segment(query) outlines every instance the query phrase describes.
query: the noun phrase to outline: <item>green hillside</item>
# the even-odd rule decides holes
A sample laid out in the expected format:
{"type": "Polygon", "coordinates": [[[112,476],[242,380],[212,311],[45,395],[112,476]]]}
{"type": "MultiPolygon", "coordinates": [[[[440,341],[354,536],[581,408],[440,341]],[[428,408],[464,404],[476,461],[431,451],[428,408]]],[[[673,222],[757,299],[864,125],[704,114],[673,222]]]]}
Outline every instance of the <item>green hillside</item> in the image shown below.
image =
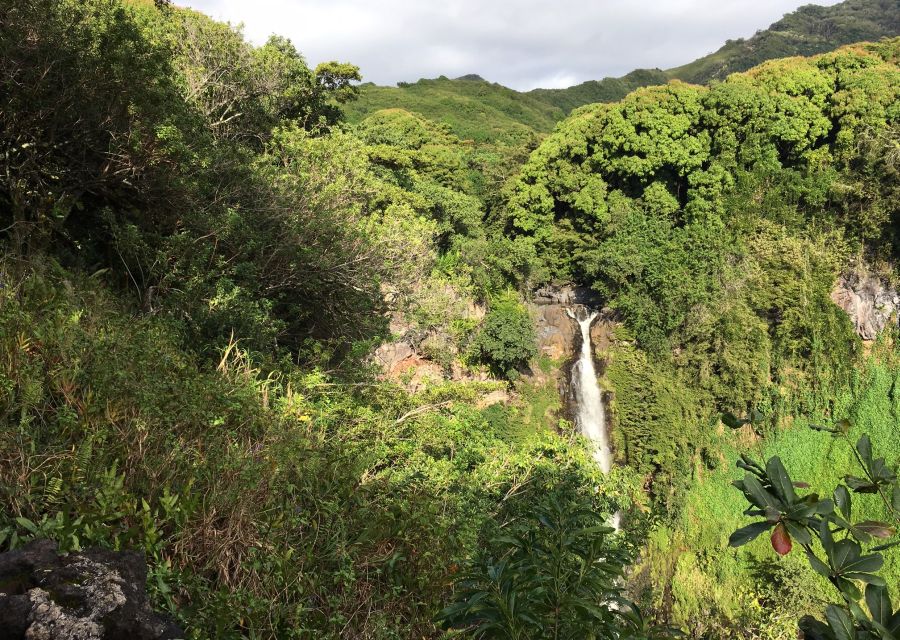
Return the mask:
{"type": "Polygon", "coordinates": [[[747,70],[767,60],[792,56],[808,56],[826,52],[843,45],[863,41],[872,41],[900,34],[900,3],[895,0],[847,0],[828,8],[811,4],[800,8],[748,39],[730,41],[716,52],[687,64],[667,71],[670,77],[698,84],[706,83],[713,79],[724,79],[728,74],[747,70]]]}
{"type": "Polygon", "coordinates": [[[846,0],[831,7],[808,5],[800,8],[748,39],[730,40],[719,50],[685,65],[667,70],[653,69],[638,69],[622,77],[588,81],[566,89],[537,89],[522,93],[472,75],[456,79],[441,78],[410,83],[399,83],[397,87],[384,87],[368,84],[362,85],[359,100],[348,108],[348,120],[359,122],[370,114],[385,108],[402,108],[449,125],[457,136],[478,141],[494,139],[521,130],[520,124],[542,133],[549,132],[557,122],[577,107],[593,103],[618,101],[636,89],[665,83],[673,79],[702,85],[714,79],[724,79],[728,74],[747,70],[767,60],[800,55],[807,56],[826,52],[847,44],[864,41],[875,41],[900,34],[900,4],[895,0],[846,0]]]}
{"type": "Polygon", "coordinates": [[[423,115],[431,120],[449,125],[455,134],[464,139],[479,141],[493,140],[511,135],[516,136],[529,129],[540,132],[548,132],[565,114],[563,110],[542,100],[484,80],[476,75],[452,80],[445,77],[435,79],[422,79],[415,83],[403,83],[395,88],[366,84],[361,87],[359,99],[347,107],[347,117],[352,122],[357,122],[377,111],[389,108],[400,108],[423,115]]]}

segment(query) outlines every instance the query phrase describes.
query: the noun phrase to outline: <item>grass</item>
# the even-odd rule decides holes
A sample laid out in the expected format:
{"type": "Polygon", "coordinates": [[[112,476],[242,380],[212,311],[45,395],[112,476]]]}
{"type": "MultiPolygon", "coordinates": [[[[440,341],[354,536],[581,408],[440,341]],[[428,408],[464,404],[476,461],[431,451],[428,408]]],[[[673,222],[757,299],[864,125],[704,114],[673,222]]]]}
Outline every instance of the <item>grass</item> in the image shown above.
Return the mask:
{"type": "MultiPolygon", "coordinates": [[[[658,577],[658,585],[669,581],[674,594],[672,602],[674,621],[695,626],[697,615],[704,611],[740,624],[742,617],[749,628],[774,628],[772,618],[794,625],[802,614],[821,611],[820,600],[837,598],[826,581],[808,568],[806,558],[796,550],[784,558],[776,557],[765,534],[742,549],[728,548],[728,538],[733,531],[751,521],[742,514],[747,502],[730,483],[744,474],[733,465],[741,452],[761,461],[779,455],[794,479],[810,483],[810,491],[827,497],[846,473],[859,473],[849,445],[865,433],[870,434],[876,456],[887,456],[888,462],[896,464],[900,443],[900,413],[898,407],[900,368],[871,360],[858,383],[857,392],[839,399],[836,415],[849,418],[853,425],[848,442],[810,429],[808,420],[798,416],[789,427],[764,440],[747,445],[738,434],[722,433],[718,445],[723,463],[713,470],[701,469],[684,498],[684,508],[668,530],[673,544],[663,546],[651,540],[642,568],[671,575],[658,577]],[[702,586],[705,600],[702,606],[688,595],[702,586]],[[666,562],[663,556],[673,556],[666,562]]],[[[878,497],[854,495],[854,521],[884,520],[888,517],[878,497]]],[[[895,597],[900,596],[900,549],[885,551],[885,566],[882,572],[895,597]]]]}

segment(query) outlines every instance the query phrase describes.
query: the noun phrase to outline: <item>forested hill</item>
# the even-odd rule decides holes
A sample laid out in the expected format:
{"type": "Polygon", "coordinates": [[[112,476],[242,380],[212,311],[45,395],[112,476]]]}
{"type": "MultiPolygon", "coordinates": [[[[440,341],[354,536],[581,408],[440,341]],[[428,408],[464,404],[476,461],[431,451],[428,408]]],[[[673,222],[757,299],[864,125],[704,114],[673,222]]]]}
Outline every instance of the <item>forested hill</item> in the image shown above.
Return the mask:
{"type": "Polygon", "coordinates": [[[478,76],[471,75],[455,79],[443,77],[435,79],[422,79],[414,83],[402,83],[397,87],[382,87],[369,83],[361,86],[359,99],[347,107],[347,115],[350,122],[357,122],[377,111],[388,108],[400,108],[423,115],[428,119],[449,125],[454,133],[461,138],[479,141],[495,140],[530,132],[549,132],[565,115],[564,111],[538,96],[532,96],[485,80],[478,76]]]}
{"type": "Polygon", "coordinates": [[[724,79],[728,74],[747,70],[767,60],[798,55],[808,56],[829,51],[846,44],[900,35],[900,3],[895,0],[846,0],[829,8],[811,4],[800,8],[748,39],[730,40],[717,51],[685,65],[669,69],[638,69],[624,76],[593,80],[565,89],[538,89],[523,93],[483,80],[477,76],[466,76],[452,80],[444,77],[412,83],[400,83],[398,87],[382,87],[371,84],[363,85],[359,100],[348,109],[348,119],[357,121],[382,108],[401,108],[421,114],[429,119],[448,124],[455,134],[465,139],[485,140],[520,131],[522,124],[540,133],[549,132],[555,123],[577,107],[587,104],[618,101],[637,88],[662,84],[674,79],[702,85],[714,79],[724,79]]]}
{"type": "Polygon", "coordinates": [[[636,90],[619,102],[581,107],[542,139],[513,116],[514,100],[495,103],[509,118],[507,139],[478,144],[405,109],[383,109],[351,125],[342,112],[357,94],[358,67],[334,61],[308,66],[297,44],[277,35],[257,47],[238,28],[161,0],[6,0],[0,6],[0,574],[0,638],[196,640],[511,640],[565,639],[656,640],[720,640],[779,640],[797,636],[799,622],[807,640],[900,640],[900,481],[900,38],[850,45],[819,56],[772,60],[707,87],[677,81],[636,90]],[[121,631],[119,576],[70,557],[59,562],[93,572],[90,580],[51,587],[41,564],[23,560],[24,546],[55,552],[90,550],[141,552],[151,604],[177,620],[185,634],[160,636],[121,631]],[[589,408],[609,438],[601,460],[584,424],[570,421],[575,405],[589,408]],[[87,617],[71,595],[94,594],[98,584],[115,594],[87,617]],[[573,300],[598,308],[594,328],[572,324],[573,300]],[[568,395],[575,369],[593,404],[568,395]],[[622,530],[606,526],[618,512],[622,530]]]}

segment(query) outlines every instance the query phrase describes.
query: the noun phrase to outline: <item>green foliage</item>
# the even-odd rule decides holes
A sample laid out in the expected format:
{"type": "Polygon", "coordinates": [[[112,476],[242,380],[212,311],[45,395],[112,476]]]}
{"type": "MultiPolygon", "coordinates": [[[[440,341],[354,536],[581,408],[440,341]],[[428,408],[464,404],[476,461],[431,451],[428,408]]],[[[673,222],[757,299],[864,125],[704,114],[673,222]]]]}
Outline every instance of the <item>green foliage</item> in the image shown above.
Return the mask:
{"type": "Polygon", "coordinates": [[[350,122],[358,122],[372,114],[385,109],[401,109],[415,113],[427,119],[447,126],[460,138],[481,143],[532,135],[536,132],[549,132],[564,115],[561,110],[539,99],[481,79],[439,79],[422,79],[415,83],[403,83],[398,87],[381,87],[368,83],[361,85],[359,100],[348,106],[347,115],[350,122]]]}
{"type": "MultiPolygon", "coordinates": [[[[745,526],[732,534],[729,543],[737,548],[772,529],[771,545],[783,557],[791,552],[795,540],[804,550],[812,568],[831,582],[843,598],[841,604],[829,604],[825,612],[827,624],[808,616],[799,622],[805,636],[825,640],[848,640],[852,638],[870,638],[887,639],[900,637],[900,609],[893,612],[887,582],[878,573],[885,563],[881,552],[898,544],[885,542],[896,534],[896,527],[886,522],[853,518],[853,496],[877,495],[883,502],[885,511],[892,522],[900,523],[900,488],[895,471],[888,467],[884,458],[875,458],[870,438],[864,434],[852,448],[862,477],[847,475],[833,493],[833,499],[820,499],[818,494],[799,495],[795,487],[805,485],[793,482],[779,457],[770,458],[765,467],[744,456],[737,466],[747,471],[744,479],[734,483],[752,505],[744,514],[766,519],[745,526]],[[865,583],[866,612],[858,603],[863,598],[858,582],[865,583]],[[872,549],[865,553],[862,545],[873,545],[872,549]]],[[[846,438],[851,424],[845,421],[832,428],[813,426],[818,431],[827,431],[839,438],[846,438]]]]}
{"type": "Polygon", "coordinates": [[[381,109],[400,108],[419,113],[431,120],[449,124],[458,136],[478,141],[493,140],[529,129],[542,133],[551,132],[555,123],[583,105],[618,102],[635,90],[645,87],[663,85],[674,79],[699,85],[725,79],[731,74],[745,71],[768,60],[825,53],[843,45],[897,36],[900,31],[900,12],[892,0],[846,0],[831,6],[806,5],[747,39],[730,40],[717,51],[682,66],[666,70],[654,69],[637,69],[623,76],[592,80],[564,89],[536,89],[521,93],[487,82],[477,76],[467,76],[451,80],[444,77],[412,83],[399,83],[397,88],[376,86],[370,83],[361,86],[361,99],[347,112],[352,121],[358,121],[381,109]]]}
{"type": "Polygon", "coordinates": [[[536,336],[532,320],[527,310],[513,298],[508,297],[498,300],[493,304],[471,346],[471,351],[474,357],[489,365],[497,371],[511,377],[527,366],[537,354],[536,336]]]}
{"type": "Polygon", "coordinates": [[[590,500],[558,489],[542,498],[525,520],[506,527],[502,536],[492,539],[488,547],[499,556],[486,558],[470,567],[459,580],[454,602],[442,611],[439,618],[448,626],[466,629],[467,635],[477,638],[523,639],[540,637],[555,638],[667,638],[662,629],[651,628],[635,605],[622,599],[618,585],[627,556],[610,537],[614,530],[604,524],[605,516],[597,512],[590,500]]]}
{"type": "MultiPolygon", "coordinates": [[[[90,278],[65,271],[47,259],[24,270],[20,262],[4,263],[0,308],[0,542],[4,550],[37,536],[55,538],[65,550],[89,546],[146,550],[155,602],[180,616],[192,638],[381,638],[436,637],[433,615],[444,605],[456,568],[477,553],[481,531],[495,531],[507,518],[532,512],[544,488],[572,482],[572,490],[593,492],[599,474],[582,446],[542,429],[512,433],[504,421],[488,420],[475,406],[480,395],[496,385],[446,384],[413,395],[358,373],[354,383],[288,362],[256,361],[238,345],[230,344],[215,367],[183,348],[179,326],[164,317],[136,316],[103,291],[103,274],[90,278]]],[[[597,509],[609,510],[605,497],[597,509]]]]}

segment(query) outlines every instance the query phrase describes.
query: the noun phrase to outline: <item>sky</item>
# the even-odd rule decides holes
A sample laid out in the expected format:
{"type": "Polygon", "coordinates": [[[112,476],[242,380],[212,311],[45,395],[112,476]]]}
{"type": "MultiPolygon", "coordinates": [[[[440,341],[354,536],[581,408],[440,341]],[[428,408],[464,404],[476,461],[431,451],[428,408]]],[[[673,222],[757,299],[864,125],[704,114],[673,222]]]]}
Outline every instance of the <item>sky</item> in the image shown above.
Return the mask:
{"type": "MultiPolygon", "coordinates": [[[[182,0],[178,3],[193,7],[217,19],[243,24],[246,37],[260,45],[273,33],[289,37],[311,65],[330,60],[347,61],[360,66],[364,80],[386,85],[444,75],[452,78],[471,73],[519,90],[568,87],[587,80],[623,75],[636,68],[669,68],[682,65],[717,49],[728,39],[748,37],[806,2],[794,0],[182,0]]],[[[815,4],[832,5],[840,0],[815,0],[815,4]]]]}

